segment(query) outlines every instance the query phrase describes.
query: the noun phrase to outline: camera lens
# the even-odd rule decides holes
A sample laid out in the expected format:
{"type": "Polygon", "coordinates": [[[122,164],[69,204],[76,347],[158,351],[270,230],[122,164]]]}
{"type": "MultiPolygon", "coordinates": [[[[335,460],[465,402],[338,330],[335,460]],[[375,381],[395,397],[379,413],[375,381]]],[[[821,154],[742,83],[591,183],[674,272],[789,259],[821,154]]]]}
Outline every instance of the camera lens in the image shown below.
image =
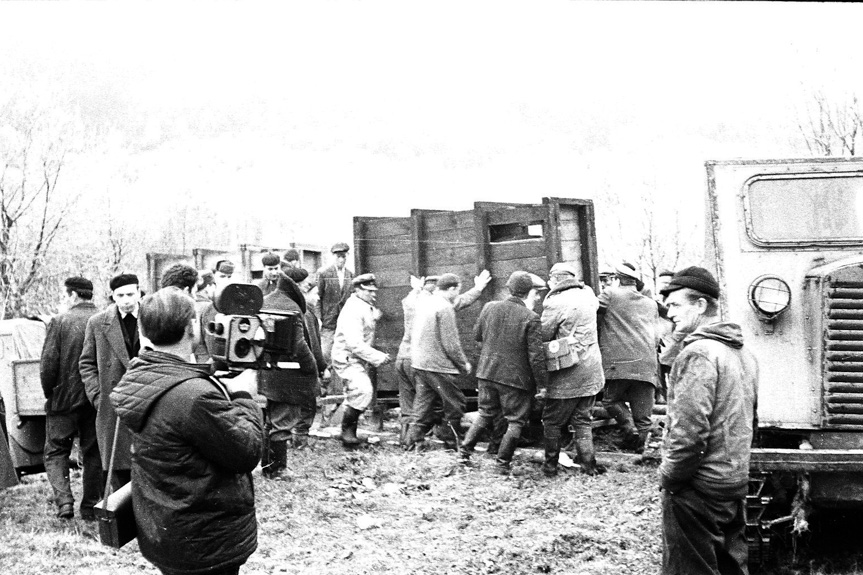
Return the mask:
{"type": "Polygon", "coordinates": [[[239,358],[243,358],[249,354],[251,350],[251,344],[250,340],[246,339],[239,339],[236,343],[234,349],[235,355],[239,358]]]}

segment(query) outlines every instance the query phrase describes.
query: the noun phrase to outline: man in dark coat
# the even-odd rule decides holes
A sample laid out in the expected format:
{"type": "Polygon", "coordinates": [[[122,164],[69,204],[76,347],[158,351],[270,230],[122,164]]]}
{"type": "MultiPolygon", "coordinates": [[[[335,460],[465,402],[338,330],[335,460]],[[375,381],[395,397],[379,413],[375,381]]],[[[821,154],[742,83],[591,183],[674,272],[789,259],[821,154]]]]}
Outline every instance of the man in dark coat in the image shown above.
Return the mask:
{"type": "Polygon", "coordinates": [[[321,330],[322,350],[328,365],[332,361],[331,354],[338,317],[344,305],[353,292],[352,280],[354,274],[346,267],[347,255],[350,247],[345,243],[340,242],[332,246],[331,251],[335,259],[334,263],[318,271],[317,286],[321,316],[321,330]]]}
{"type": "Polygon", "coordinates": [[[69,478],[69,459],[75,435],[79,437],[80,448],[83,461],[83,491],[79,511],[84,520],[94,520],[93,506],[101,497],[102,468],[96,436],[96,410],[87,399],[78,365],[83,345],[86,326],[90,317],[97,313],[97,308],[91,301],[93,294],[93,283],[82,277],[70,277],[65,282],[65,301],[69,310],[56,316],[49,323],[42,351],[40,366],[41,382],[46,399],[46,441],[44,451],[46,473],[53,490],[59,518],[72,519],[74,501],[69,478]]]}
{"type": "Polygon", "coordinates": [[[463,462],[468,460],[483,430],[491,427],[501,412],[508,425],[497,454],[498,471],[507,474],[523,427],[527,424],[533,397],[538,389],[545,389],[547,385],[547,374],[543,349],[540,317],[532,310],[538,298],[537,289],[544,287],[544,283],[527,272],[515,271],[506,283],[511,295],[507,300],[487,303],[482,310],[475,329],[475,337],[482,347],[476,374],[483,392],[479,399],[479,416],[466,434],[462,447],[463,462]]]}
{"type": "Polygon", "coordinates": [[[652,426],[651,415],[655,399],[655,389],[659,387],[656,328],[659,319],[657,303],[651,298],[639,292],[635,284],[641,275],[625,264],[616,268],[616,285],[605,290],[599,297],[598,323],[600,348],[606,382],[603,401],[610,415],[615,418],[623,433],[622,448],[637,452],[642,452],[652,426]]]}
{"type": "Polygon", "coordinates": [[[120,419],[133,433],[132,496],[140,549],[145,558],[167,575],[202,573],[226,575],[235,574],[257,547],[257,528],[251,472],[260,461],[263,424],[261,410],[239,378],[222,381],[209,376],[208,366],[188,362],[195,339],[195,312],[193,299],[178,289],[169,287],[147,296],[141,304],[140,317],[141,330],[152,346],[131,362],[129,369],[110,396],[120,419]]]}
{"type": "MultiPolygon", "coordinates": [[[[114,303],[103,311],[92,316],[88,321],[79,366],[87,397],[97,410],[96,424],[99,449],[101,454],[103,470],[108,473],[116,423],[116,416],[109,395],[128,368],[130,360],[138,355],[140,344],[137,323],[140,298],[139,282],[136,275],[125,273],[115,276],[109,283],[114,303]]],[[[120,425],[118,429],[114,461],[114,475],[115,488],[127,483],[130,477],[131,460],[130,453],[131,437],[125,426],[120,425]]]]}
{"type": "Polygon", "coordinates": [[[321,371],[311,350],[308,329],[305,325],[305,302],[297,284],[281,271],[276,290],[264,298],[262,311],[296,312],[299,321],[293,334],[294,357],[290,359],[300,364],[300,370],[263,370],[258,373],[259,393],[267,398],[267,408],[269,443],[268,465],[262,470],[266,477],[277,477],[287,466],[287,442],[293,438],[293,443],[297,448],[306,445],[309,431],[315,416],[316,400],[320,390],[318,375],[321,371]]]}
{"type": "Polygon", "coordinates": [[[721,321],[718,312],[719,285],[709,271],[699,267],[690,267],[677,272],[662,292],[675,333],[682,337],[682,348],[673,363],[668,382],[668,415],[659,474],[662,491],[663,573],[667,575],[693,575],[725,573],[743,574],[748,572],[745,509],[749,478],[750,448],[756,423],[758,368],[755,358],[744,346],[740,325],[721,321]]]}

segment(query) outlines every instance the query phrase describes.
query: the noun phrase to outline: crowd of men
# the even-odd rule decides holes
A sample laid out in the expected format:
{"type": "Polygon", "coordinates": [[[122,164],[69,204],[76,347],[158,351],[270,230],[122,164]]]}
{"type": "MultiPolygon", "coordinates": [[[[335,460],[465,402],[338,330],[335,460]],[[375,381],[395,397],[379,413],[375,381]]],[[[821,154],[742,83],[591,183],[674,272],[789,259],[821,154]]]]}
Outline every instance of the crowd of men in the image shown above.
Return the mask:
{"type": "MultiPolygon", "coordinates": [[[[232,510],[239,555],[206,557],[206,548],[177,549],[174,539],[183,535],[188,522],[159,506],[158,490],[187,501],[207,498],[206,491],[229,483],[239,499],[251,498],[248,474],[262,456],[263,477],[280,480],[288,467],[288,448],[306,448],[323,381],[339,379],[345,395],[340,438],[346,449],[361,444],[356,427],[374,397],[373,369],[392,361],[399,381],[400,443],[406,450],[423,451],[433,430],[469,465],[477,443],[486,439],[498,473],[510,474],[515,451],[534,408],[541,406],[545,476],[556,476],[564,439],[569,437],[581,471],[590,476],[605,471],[596,458],[590,420],[600,405],[620,425],[622,449],[641,453],[650,436],[655,398],[667,395],[669,407],[660,474],[663,497],[664,568],[666,573],[746,572],[743,518],[757,381],[755,360],[744,350],[739,326],[718,320],[719,285],[710,273],[698,266],[660,274],[655,300],[634,266],[624,263],[602,277],[599,295],[581,281],[579,270],[565,262],[554,264],[547,279],[519,270],[505,279],[509,297],[484,304],[473,332],[480,351],[474,367],[462,349],[456,315],[477,301],[492,278],[485,270],[463,294],[461,278],[454,274],[411,278],[411,292],[403,299],[404,334],[395,359],[375,347],[378,281],[372,272],[354,276],[346,265],[349,246],[339,242],[332,247],[333,264],[313,274],[302,268],[296,250],[262,257],[264,309],[295,313],[302,318],[291,345],[299,369],[259,371],[256,390],[266,399],[265,420],[244,385],[213,378],[207,367],[215,340],[206,327],[216,314],[212,295],[233,280],[234,264],[224,259],[205,272],[178,263],[164,272],[160,290],[142,302],[138,277],[124,273],[110,279],[111,304],[100,312],[92,302],[93,284],[75,276],[64,282],[67,310],[51,320],[42,356],[42,381],[48,405],[45,463],[60,518],[75,516],[68,467],[73,438],[78,435],[83,463],[83,493],[78,512],[89,520],[105,486],[117,488],[132,480],[136,507],[148,515],[139,520],[143,554],[166,573],[183,572],[183,561],[225,567],[224,573],[234,573],[254,549],[247,505],[232,510]],[[467,403],[458,379],[467,373],[477,377],[479,414],[465,434],[460,427],[467,403]],[[203,434],[212,424],[232,438],[227,445],[211,445],[177,430],[185,414],[187,427],[203,434]],[[204,479],[182,462],[195,457],[219,463],[204,479]],[[191,474],[196,480],[184,482],[169,475],[191,474]],[[160,453],[158,441],[171,447],[160,453]]],[[[206,530],[205,519],[191,523],[206,530]]]]}

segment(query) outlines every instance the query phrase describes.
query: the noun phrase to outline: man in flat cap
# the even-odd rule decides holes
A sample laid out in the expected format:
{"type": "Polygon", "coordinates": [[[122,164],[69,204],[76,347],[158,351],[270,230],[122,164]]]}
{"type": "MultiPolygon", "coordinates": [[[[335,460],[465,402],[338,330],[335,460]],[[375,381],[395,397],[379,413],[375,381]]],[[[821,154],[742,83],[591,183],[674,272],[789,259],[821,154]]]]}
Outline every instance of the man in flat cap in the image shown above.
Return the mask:
{"type": "Polygon", "coordinates": [[[96,434],[96,410],[87,398],[78,365],[82,350],[87,322],[98,310],[92,302],[93,282],[82,277],[71,277],[65,280],[64,299],[66,310],[51,319],[42,350],[40,365],[41,384],[46,398],[46,439],[44,454],[46,474],[53,490],[58,516],[66,520],[73,517],[74,500],[69,479],[69,460],[75,435],[79,437],[80,448],[83,461],[83,490],[79,510],[82,519],[94,520],[93,506],[101,497],[102,468],[96,434]]]}
{"type": "Polygon", "coordinates": [[[457,447],[461,421],[465,408],[465,396],[458,383],[459,374],[469,374],[472,368],[461,346],[453,305],[460,292],[461,282],[457,274],[445,273],[437,280],[435,292],[416,311],[411,339],[411,362],[416,384],[416,395],[414,403],[414,419],[409,432],[406,447],[422,445],[425,436],[435,422],[435,406],[442,401],[444,414],[444,423],[449,429],[447,444],[453,448],[457,447]]]}
{"type": "Polygon", "coordinates": [[[755,358],[744,346],[740,325],[721,321],[718,308],[719,286],[710,272],[701,267],[689,267],[676,273],[662,292],[676,334],[683,336],[682,348],[674,361],[669,378],[667,427],[659,473],[662,491],[663,545],[663,573],[667,575],[734,573],[747,573],[748,546],[745,536],[745,502],[748,490],[750,451],[756,420],[758,368],[755,358]]]}
{"type": "Polygon", "coordinates": [[[641,275],[625,264],[616,267],[615,284],[600,294],[598,316],[599,342],[606,383],[603,402],[610,415],[615,418],[623,434],[621,448],[638,453],[642,452],[652,426],[651,416],[655,398],[655,389],[659,386],[658,373],[656,326],[659,319],[657,301],[639,292],[636,285],[641,275]]]}
{"type": "Polygon", "coordinates": [[[341,440],[345,447],[353,447],[361,443],[356,434],[359,417],[371,403],[373,395],[372,383],[366,368],[366,364],[378,367],[391,360],[388,354],[373,348],[376,324],[376,310],[374,306],[378,289],[376,278],[372,273],[366,273],[352,279],[353,294],[349,297],[337,319],[332,350],[332,364],[336,372],[343,381],[346,394],[345,408],[341,428],[341,440]]]}
{"type": "Polygon", "coordinates": [[[549,276],[550,291],[545,297],[541,319],[543,341],[548,342],[569,337],[577,357],[574,365],[549,372],[548,384],[542,418],[543,423],[545,455],[542,470],[548,476],[557,475],[562,432],[570,424],[574,430],[574,441],[581,470],[587,474],[594,475],[602,471],[602,467],[597,465],[592,437],[591,412],[597,395],[603,388],[604,378],[597,336],[597,312],[599,303],[592,289],[580,280],[578,271],[570,264],[563,262],[552,265],[549,276]]]}
{"type": "Polygon", "coordinates": [[[331,354],[338,316],[354,289],[351,282],[353,275],[346,265],[349,247],[346,243],[340,242],[333,245],[331,249],[334,261],[331,265],[318,271],[317,283],[318,297],[321,313],[321,338],[324,357],[327,362],[331,364],[331,354]]]}
{"type": "Polygon", "coordinates": [[[525,271],[517,271],[512,273],[506,284],[511,296],[504,300],[487,303],[482,309],[475,328],[475,340],[480,342],[481,350],[476,373],[480,385],[479,416],[467,432],[461,448],[462,460],[467,462],[483,430],[491,428],[495,419],[502,415],[507,422],[507,428],[497,453],[497,470],[503,474],[509,473],[513,456],[523,428],[528,422],[533,398],[537,390],[547,388],[547,374],[543,349],[540,317],[533,310],[539,295],[537,290],[545,288],[545,282],[525,271]]]}
{"type": "Polygon", "coordinates": [[[269,252],[262,255],[263,277],[256,284],[261,290],[265,297],[277,289],[281,267],[281,261],[278,255],[269,252]]]}
{"type": "MultiPolygon", "coordinates": [[[[110,394],[127,370],[131,359],[137,357],[140,347],[137,319],[141,297],[138,278],[135,274],[123,273],[112,278],[109,284],[114,302],[103,311],[92,316],[87,323],[83,347],[79,362],[79,368],[87,396],[97,411],[97,434],[103,469],[107,474],[114,438],[116,415],[110,400],[110,394]]],[[[114,462],[114,476],[112,480],[117,488],[130,481],[131,457],[130,451],[131,435],[127,428],[121,424],[118,429],[114,462]]]]}
{"type": "MultiPolygon", "coordinates": [[[[416,392],[416,384],[411,363],[411,337],[417,305],[427,297],[434,293],[439,276],[433,275],[419,278],[411,275],[410,279],[412,290],[402,301],[404,324],[403,337],[399,347],[394,367],[398,378],[399,388],[400,422],[400,442],[403,446],[406,444],[409,427],[413,420],[414,404],[416,392]]],[[[491,276],[488,270],[484,270],[474,278],[474,286],[463,294],[459,294],[453,303],[453,309],[457,312],[468,307],[479,299],[483,291],[490,281],[491,276]]]]}

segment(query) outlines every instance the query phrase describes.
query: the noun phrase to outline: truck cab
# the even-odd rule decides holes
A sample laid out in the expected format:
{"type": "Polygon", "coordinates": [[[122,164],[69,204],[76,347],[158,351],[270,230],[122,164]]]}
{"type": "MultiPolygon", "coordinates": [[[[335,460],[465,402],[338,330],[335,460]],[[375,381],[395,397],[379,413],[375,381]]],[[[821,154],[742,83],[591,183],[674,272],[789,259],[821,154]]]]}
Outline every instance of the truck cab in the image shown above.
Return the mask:
{"type": "Polygon", "coordinates": [[[747,522],[751,563],[767,558],[772,535],[782,526],[805,531],[807,510],[823,507],[863,506],[863,159],[820,158],[784,160],[707,162],[706,260],[721,285],[720,307],[723,318],[741,324],[745,344],[759,361],[758,426],[750,464],[751,475],[747,522]]]}

